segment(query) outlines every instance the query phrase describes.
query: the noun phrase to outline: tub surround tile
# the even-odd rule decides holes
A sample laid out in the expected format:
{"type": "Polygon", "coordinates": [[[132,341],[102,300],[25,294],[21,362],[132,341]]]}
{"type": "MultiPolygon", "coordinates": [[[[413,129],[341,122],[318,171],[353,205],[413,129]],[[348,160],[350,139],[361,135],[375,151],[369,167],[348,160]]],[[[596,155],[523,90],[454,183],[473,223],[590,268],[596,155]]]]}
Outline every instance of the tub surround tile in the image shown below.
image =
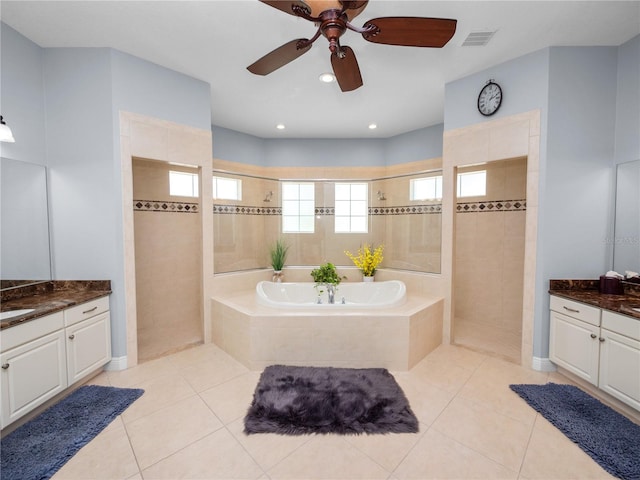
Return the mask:
{"type": "Polygon", "coordinates": [[[63,281],[51,281],[2,291],[0,300],[2,312],[30,308],[34,308],[33,312],[6,320],[1,322],[0,328],[5,329],[47,315],[54,313],[79,304],[111,294],[111,284],[110,280],[78,281],[61,280],[63,281]]]}

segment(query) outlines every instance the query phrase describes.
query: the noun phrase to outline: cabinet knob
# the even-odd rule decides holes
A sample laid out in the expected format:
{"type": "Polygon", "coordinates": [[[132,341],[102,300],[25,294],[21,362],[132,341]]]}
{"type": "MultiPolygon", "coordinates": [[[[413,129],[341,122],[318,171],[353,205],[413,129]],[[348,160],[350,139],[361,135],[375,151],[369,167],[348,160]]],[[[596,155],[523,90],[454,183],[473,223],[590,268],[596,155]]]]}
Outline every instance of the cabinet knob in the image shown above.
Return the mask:
{"type": "Polygon", "coordinates": [[[67,337],[71,340],[72,340],[76,337],[74,336],[76,335],[72,334],[67,337]]]}
{"type": "Polygon", "coordinates": [[[590,335],[592,339],[598,338],[597,337],[597,335],[593,333],[590,334],[590,335]]]}
{"type": "Polygon", "coordinates": [[[5,370],[9,368],[10,364],[9,366],[9,363],[6,363],[2,364],[1,368],[5,370]]]}
{"type": "Polygon", "coordinates": [[[605,338],[601,337],[599,339],[600,342],[604,342],[605,340],[605,338]]]}
{"type": "Polygon", "coordinates": [[[98,307],[96,306],[92,308],[82,312],[82,314],[85,314],[90,313],[96,310],[97,310],[98,307]]]}

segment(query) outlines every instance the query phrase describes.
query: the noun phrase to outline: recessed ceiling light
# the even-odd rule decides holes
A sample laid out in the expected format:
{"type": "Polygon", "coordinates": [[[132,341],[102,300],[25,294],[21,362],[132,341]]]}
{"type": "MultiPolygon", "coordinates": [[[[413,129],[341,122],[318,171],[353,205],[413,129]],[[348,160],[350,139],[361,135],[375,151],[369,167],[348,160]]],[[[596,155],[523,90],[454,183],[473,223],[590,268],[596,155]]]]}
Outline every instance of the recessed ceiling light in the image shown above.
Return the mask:
{"type": "Polygon", "coordinates": [[[276,128],[280,130],[284,130],[285,129],[285,125],[283,124],[278,124],[277,123],[276,128]]]}
{"type": "Polygon", "coordinates": [[[319,76],[319,80],[324,83],[331,83],[335,81],[336,79],[334,74],[330,73],[324,73],[319,76]]]}
{"type": "Polygon", "coordinates": [[[373,123],[372,123],[370,124],[369,124],[368,128],[372,130],[377,128],[377,124],[373,123]]]}

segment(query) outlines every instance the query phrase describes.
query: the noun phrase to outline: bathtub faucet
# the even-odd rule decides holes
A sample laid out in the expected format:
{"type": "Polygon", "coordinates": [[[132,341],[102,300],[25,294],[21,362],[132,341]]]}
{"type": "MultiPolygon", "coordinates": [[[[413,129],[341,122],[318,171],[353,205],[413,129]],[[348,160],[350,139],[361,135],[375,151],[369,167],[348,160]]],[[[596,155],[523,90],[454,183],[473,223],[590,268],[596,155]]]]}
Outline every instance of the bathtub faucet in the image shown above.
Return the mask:
{"type": "Polygon", "coordinates": [[[331,284],[326,284],[327,288],[328,298],[328,303],[331,304],[335,304],[335,285],[331,284]]]}

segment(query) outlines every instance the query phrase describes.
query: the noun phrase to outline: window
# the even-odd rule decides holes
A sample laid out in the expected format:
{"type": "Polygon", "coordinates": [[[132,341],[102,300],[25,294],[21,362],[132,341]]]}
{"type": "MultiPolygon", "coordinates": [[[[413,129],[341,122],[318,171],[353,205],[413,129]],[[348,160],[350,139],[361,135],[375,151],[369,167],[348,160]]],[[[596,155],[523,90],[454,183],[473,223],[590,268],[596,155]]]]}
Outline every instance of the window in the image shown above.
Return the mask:
{"type": "Polygon", "coordinates": [[[480,171],[475,171],[471,172],[459,173],[457,177],[457,193],[458,197],[486,196],[486,173],[485,169],[480,171]]]}
{"type": "Polygon", "coordinates": [[[198,185],[199,185],[197,173],[192,173],[180,171],[169,171],[169,181],[170,195],[173,196],[198,197],[199,193],[198,185]]]}
{"type": "Polygon", "coordinates": [[[410,182],[410,200],[438,200],[442,199],[442,176],[440,175],[422,178],[412,179],[410,182]]]}
{"type": "Polygon", "coordinates": [[[213,176],[213,199],[236,200],[242,200],[242,181],[237,179],[213,176]]]}
{"type": "Polygon", "coordinates": [[[368,233],[368,185],[365,183],[335,183],[335,233],[368,233]]]}
{"type": "Polygon", "coordinates": [[[315,187],[313,183],[304,183],[282,182],[282,229],[283,233],[313,233],[315,225],[315,187]]]}

